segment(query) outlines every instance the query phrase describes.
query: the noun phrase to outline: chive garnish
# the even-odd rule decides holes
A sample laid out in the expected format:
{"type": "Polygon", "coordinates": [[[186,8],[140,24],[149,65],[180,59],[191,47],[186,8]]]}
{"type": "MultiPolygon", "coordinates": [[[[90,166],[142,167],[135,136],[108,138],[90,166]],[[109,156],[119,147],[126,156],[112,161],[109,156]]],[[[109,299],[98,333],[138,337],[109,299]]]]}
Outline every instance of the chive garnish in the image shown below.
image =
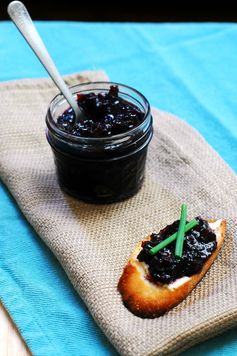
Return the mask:
{"type": "MultiPolygon", "coordinates": [[[[177,232],[175,233],[169,237],[152,248],[149,252],[150,254],[154,255],[162,249],[172,242],[176,240],[177,236],[177,232]]],[[[198,221],[194,219],[185,225],[185,232],[189,231],[190,230],[197,225],[198,225],[198,221]]]]}
{"type": "Polygon", "coordinates": [[[182,204],[181,209],[181,213],[179,225],[177,234],[175,250],[175,256],[179,258],[183,257],[182,256],[183,250],[183,245],[184,239],[185,229],[187,214],[187,208],[186,204],[182,204]]]}

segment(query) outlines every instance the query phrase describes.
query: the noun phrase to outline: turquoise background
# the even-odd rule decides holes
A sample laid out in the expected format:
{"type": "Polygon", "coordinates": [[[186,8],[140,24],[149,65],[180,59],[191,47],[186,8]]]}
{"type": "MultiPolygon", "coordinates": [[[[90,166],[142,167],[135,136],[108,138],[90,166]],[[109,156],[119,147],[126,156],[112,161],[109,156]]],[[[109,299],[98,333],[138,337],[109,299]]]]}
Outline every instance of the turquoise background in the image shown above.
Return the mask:
{"type": "MultiPolygon", "coordinates": [[[[151,104],[162,110],[170,111],[181,117],[198,130],[232,168],[237,173],[237,97],[236,93],[237,73],[237,24],[127,24],[59,22],[37,22],[37,27],[59,69],[62,74],[91,69],[104,69],[112,80],[130,85],[143,92],[151,104]]],[[[40,356],[51,355],[89,356],[96,355],[116,355],[116,352],[96,325],[88,312],[86,307],[73,289],[64,272],[55,258],[29,225],[5,186],[0,184],[0,298],[13,318],[34,355],[40,356]]],[[[0,22],[0,81],[7,80],[48,76],[12,23],[0,22]]],[[[187,351],[182,355],[206,355],[210,356],[237,355],[237,328],[194,347],[187,351]]]]}

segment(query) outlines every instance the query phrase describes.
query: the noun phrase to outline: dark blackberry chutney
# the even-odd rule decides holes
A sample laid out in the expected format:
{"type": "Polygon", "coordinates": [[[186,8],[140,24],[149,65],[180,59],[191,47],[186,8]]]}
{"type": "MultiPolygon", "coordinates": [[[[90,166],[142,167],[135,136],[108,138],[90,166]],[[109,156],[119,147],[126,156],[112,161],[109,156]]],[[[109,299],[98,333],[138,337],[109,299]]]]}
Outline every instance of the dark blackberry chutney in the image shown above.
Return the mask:
{"type": "Polygon", "coordinates": [[[82,200],[94,203],[110,203],[126,199],[134,195],[141,187],[144,179],[145,165],[148,145],[152,136],[152,120],[149,104],[144,96],[133,88],[120,84],[105,82],[80,84],[71,88],[72,92],[76,97],[83,116],[76,122],[72,109],[67,107],[65,99],[60,95],[56,96],[51,103],[46,116],[47,129],[46,136],[53,150],[58,180],[61,187],[67,193],[82,200]]]}
{"type": "Polygon", "coordinates": [[[199,224],[185,234],[183,249],[183,254],[181,258],[177,258],[175,255],[175,241],[160,251],[155,255],[151,255],[149,252],[150,249],[174,233],[177,232],[179,224],[179,219],[172,224],[166,227],[158,233],[152,233],[150,241],[144,241],[142,244],[142,249],[136,258],[141,262],[145,262],[148,266],[149,273],[148,277],[152,282],[157,283],[168,284],[184,276],[190,276],[200,271],[203,265],[217,247],[216,234],[210,227],[207,221],[199,217],[197,217],[199,224]]]}
{"type": "Polygon", "coordinates": [[[109,91],[97,93],[91,92],[87,94],[77,94],[77,102],[79,107],[84,115],[78,123],[75,123],[75,116],[72,108],[67,109],[63,114],[58,117],[57,122],[59,128],[64,131],[77,136],[92,137],[106,137],[123,133],[132,129],[140,124],[144,118],[144,113],[136,105],[125,100],[119,96],[119,92],[118,85],[111,85],[109,91]]]}

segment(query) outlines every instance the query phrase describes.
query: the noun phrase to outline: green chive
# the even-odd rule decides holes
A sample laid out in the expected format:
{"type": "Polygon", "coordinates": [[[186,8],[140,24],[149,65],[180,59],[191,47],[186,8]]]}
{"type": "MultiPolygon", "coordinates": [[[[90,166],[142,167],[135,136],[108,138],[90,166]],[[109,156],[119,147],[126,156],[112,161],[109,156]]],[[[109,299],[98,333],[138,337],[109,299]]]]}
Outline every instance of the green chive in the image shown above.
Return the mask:
{"type": "MultiPolygon", "coordinates": [[[[162,249],[172,242],[176,240],[177,236],[177,232],[175,233],[169,237],[152,248],[149,252],[150,254],[154,255],[162,249]]],[[[189,231],[190,230],[197,225],[198,225],[198,221],[194,219],[185,225],[185,232],[189,231]]]]}
{"type": "Polygon", "coordinates": [[[177,234],[175,252],[175,256],[180,258],[182,257],[183,249],[183,245],[184,239],[185,229],[187,214],[187,208],[186,204],[182,204],[181,208],[181,212],[180,221],[177,234]]]}

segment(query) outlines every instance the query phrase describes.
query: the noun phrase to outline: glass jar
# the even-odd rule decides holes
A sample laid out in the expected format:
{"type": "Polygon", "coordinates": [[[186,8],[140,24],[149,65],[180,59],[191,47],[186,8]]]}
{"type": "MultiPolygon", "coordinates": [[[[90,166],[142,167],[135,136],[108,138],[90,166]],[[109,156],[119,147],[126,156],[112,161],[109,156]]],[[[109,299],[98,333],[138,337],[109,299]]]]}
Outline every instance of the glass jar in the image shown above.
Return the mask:
{"type": "Polygon", "coordinates": [[[144,178],[145,164],[148,145],[152,137],[152,117],[150,111],[150,106],[146,98],[136,90],[125,85],[109,82],[92,82],[73,86],[70,89],[75,98],[77,93],[87,94],[92,92],[97,94],[101,92],[108,92],[111,85],[117,85],[119,89],[119,97],[137,106],[144,114],[144,120],[140,125],[126,132],[108,137],[97,138],[91,137],[79,137],[60,130],[57,126],[57,118],[68,108],[68,104],[64,97],[60,94],[55,97],[51,102],[47,111],[46,120],[47,127],[46,132],[46,137],[53,151],[57,175],[59,184],[63,191],[81,200],[94,203],[111,203],[126,199],[134,195],[141,188],[144,178]]]}

